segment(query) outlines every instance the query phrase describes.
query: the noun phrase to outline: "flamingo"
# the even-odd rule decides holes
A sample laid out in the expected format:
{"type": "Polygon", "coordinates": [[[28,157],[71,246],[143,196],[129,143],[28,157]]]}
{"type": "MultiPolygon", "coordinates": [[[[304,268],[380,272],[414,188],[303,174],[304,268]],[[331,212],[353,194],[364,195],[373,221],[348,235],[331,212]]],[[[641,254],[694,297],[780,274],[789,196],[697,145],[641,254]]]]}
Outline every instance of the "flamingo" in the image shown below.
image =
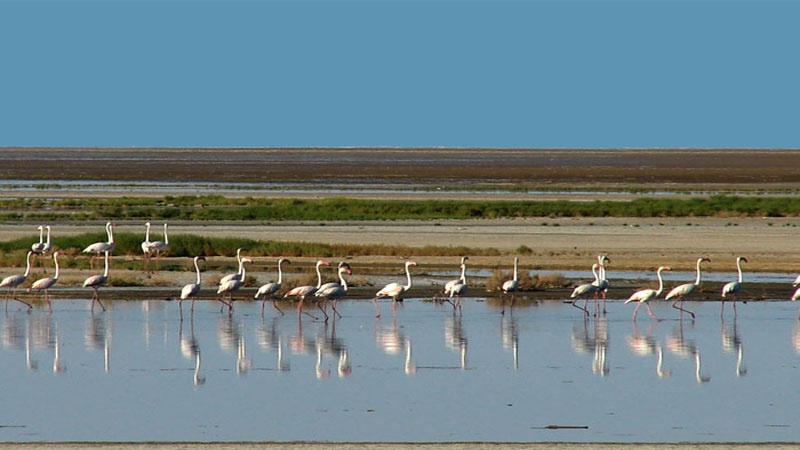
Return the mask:
{"type": "Polygon", "coordinates": [[[444,294],[448,296],[453,285],[460,283],[463,277],[463,273],[466,267],[466,261],[470,258],[467,256],[463,256],[461,259],[460,269],[462,270],[462,275],[458,278],[447,282],[444,287],[444,294]]]}
{"type": "Polygon", "coordinates": [[[93,271],[93,262],[95,258],[106,252],[110,254],[114,250],[115,246],[113,234],[113,222],[107,222],[105,226],[108,238],[108,242],[97,242],[90,245],[83,249],[82,253],[91,253],[93,254],[90,260],[90,267],[93,271]]]}
{"type": "Polygon", "coordinates": [[[219,285],[221,285],[234,280],[240,279],[243,270],[241,253],[243,249],[238,247],[236,254],[237,261],[239,265],[239,269],[237,273],[229,274],[225,276],[219,281],[219,285]]]}
{"type": "Polygon", "coordinates": [[[94,290],[91,307],[92,312],[96,301],[100,306],[104,312],[106,309],[100,299],[98,289],[107,282],[109,273],[109,251],[105,251],[105,266],[103,275],[96,275],[86,278],[83,284],[83,287],[90,287],[94,290]]]}
{"type": "Polygon", "coordinates": [[[600,265],[596,263],[592,265],[592,273],[595,279],[593,283],[588,283],[577,286],[573,291],[569,297],[574,299],[571,305],[584,311],[585,315],[588,317],[589,313],[587,308],[588,302],[588,297],[597,293],[599,289],[600,279],[597,271],[599,266],[600,265]],[[583,307],[578,306],[577,303],[583,297],[585,301],[583,307]]]}
{"type": "Polygon", "coordinates": [[[44,236],[43,232],[44,228],[42,226],[38,226],[37,229],[38,230],[40,235],[39,238],[39,242],[37,243],[32,244],[31,249],[31,250],[34,254],[38,254],[43,253],[45,243],[44,242],[44,236]]]}
{"type": "Polygon", "coordinates": [[[381,313],[377,301],[381,297],[392,297],[392,309],[394,313],[396,310],[396,304],[398,297],[407,292],[412,286],[410,267],[412,265],[416,266],[417,262],[409,260],[405,262],[405,269],[407,277],[407,285],[402,285],[396,282],[390,283],[376,293],[375,297],[373,298],[373,302],[375,305],[377,313],[376,317],[380,317],[381,313]]]}
{"type": "MultiPolygon", "coordinates": [[[[159,264],[161,253],[167,250],[169,243],[167,231],[168,224],[164,223],[164,241],[155,241],[149,242],[148,249],[146,253],[148,254],[148,261],[154,251],[156,255],[156,264],[157,270],[159,264]]],[[[149,225],[148,228],[148,234],[145,240],[149,240],[149,225]]],[[[145,243],[142,243],[143,249],[145,243]]]]}
{"type": "Polygon", "coordinates": [[[31,310],[32,305],[20,299],[15,297],[17,287],[25,282],[30,273],[31,267],[31,258],[33,254],[33,251],[28,251],[26,257],[26,269],[23,275],[14,275],[3,278],[0,282],[0,288],[5,287],[8,289],[5,297],[6,309],[7,311],[9,298],[12,298],[26,305],[31,310]]]}
{"type": "Polygon", "coordinates": [[[743,280],[743,276],[741,266],[741,262],[748,262],[745,257],[737,257],[736,266],[737,264],[738,277],[738,281],[726,283],[723,287],[721,293],[722,298],[721,305],[721,317],[723,314],[726,297],[731,296],[733,297],[733,301],[734,315],[736,315],[736,297],[742,286],[743,280]]]}
{"type": "Polygon", "coordinates": [[[696,268],[696,281],[693,283],[688,283],[680,285],[674,288],[666,295],[665,300],[673,300],[672,307],[681,311],[689,313],[694,320],[695,316],[693,312],[684,309],[676,304],[679,300],[682,303],[685,297],[693,293],[699,286],[701,282],[701,266],[702,262],[709,262],[712,260],[702,257],[697,259],[696,268]]]}
{"type": "Polygon", "coordinates": [[[45,228],[47,230],[46,239],[44,243],[40,253],[45,254],[49,253],[52,249],[51,236],[51,228],[48,224],[45,228]]]}
{"type": "Polygon", "coordinates": [[[266,301],[266,297],[272,296],[272,303],[275,309],[282,315],[284,315],[283,311],[278,307],[274,295],[276,293],[281,289],[282,281],[282,270],[281,266],[283,263],[292,264],[289,260],[281,257],[278,261],[278,281],[265,284],[260,287],[254,297],[256,299],[263,296],[264,298],[262,302],[262,316],[264,312],[264,306],[266,301]]]}
{"type": "Polygon", "coordinates": [[[184,285],[181,292],[179,303],[179,307],[182,319],[182,300],[191,299],[191,310],[193,313],[194,302],[200,292],[201,286],[201,275],[198,263],[199,260],[206,260],[205,256],[194,256],[193,261],[196,273],[196,282],[184,285]]]}
{"type": "MultiPolygon", "coordinates": [[[[504,282],[501,288],[502,292],[505,294],[511,293],[511,301],[510,308],[513,308],[514,297],[514,293],[519,289],[518,274],[518,257],[514,257],[514,261],[513,274],[513,278],[504,282]]],[[[500,314],[504,314],[505,310],[505,302],[503,299],[503,309],[500,314]]]]}
{"type": "Polygon", "coordinates": [[[318,319],[316,317],[307,312],[303,311],[303,303],[306,296],[313,295],[322,285],[322,278],[320,270],[320,266],[325,265],[330,267],[330,262],[322,260],[318,260],[316,264],[316,270],[318,281],[317,286],[299,286],[292,289],[284,295],[284,298],[293,297],[299,297],[300,300],[297,308],[299,317],[301,313],[304,313],[315,319],[318,319]]]}
{"type": "Polygon", "coordinates": [[[240,261],[241,271],[239,279],[231,280],[219,285],[217,292],[220,297],[217,299],[224,304],[227,304],[229,308],[229,315],[233,310],[233,293],[239,290],[243,286],[246,279],[246,272],[244,264],[253,262],[250,258],[244,257],[240,261]],[[229,297],[229,301],[227,303],[223,300],[226,293],[229,297]]]}
{"type": "Polygon", "coordinates": [[[28,290],[28,292],[33,290],[37,292],[36,296],[38,296],[43,289],[45,293],[45,300],[47,301],[49,309],[52,313],[52,306],[49,297],[49,288],[50,288],[57,283],[59,276],[59,270],[58,259],[57,259],[61,252],[57,251],[53,253],[53,257],[55,266],[55,272],[53,277],[48,277],[42,278],[34,282],[28,290]]]}
{"type": "MultiPolygon", "coordinates": [[[[598,271],[598,277],[596,281],[598,289],[594,294],[596,302],[597,300],[598,294],[601,294],[603,299],[603,313],[606,313],[606,295],[610,284],[606,277],[605,263],[611,262],[609,258],[605,255],[598,255],[597,259],[598,259],[599,270],[598,271]]],[[[596,311],[597,309],[597,303],[596,304],[596,311]]]]}
{"type": "Polygon", "coordinates": [[[661,274],[662,271],[666,270],[670,270],[670,267],[662,266],[657,269],[657,276],[659,284],[658,290],[648,289],[644,289],[637,291],[631,295],[629,299],[625,301],[625,304],[633,302],[639,302],[633,313],[632,320],[636,321],[637,314],[640,307],[644,304],[647,308],[648,313],[652,318],[659,320],[656,315],[652,311],[648,302],[653,299],[657,298],[663,291],[663,280],[661,274]]]}
{"type": "MultiPolygon", "coordinates": [[[[333,281],[335,282],[331,282],[325,283],[318,287],[317,291],[322,290],[334,288],[341,285],[341,281],[333,281]]],[[[338,265],[337,270],[337,274],[344,267],[351,269],[350,265],[346,262],[345,261],[341,261],[338,265]]]]}
{"type": "MultiPolygon", "coordinates": [[[[467,292],[468,288],[466,280],[466,265],[465,263],[461,265],[461,275],[459,279],[449,283],[450,286],[446,286],[445,291],[449,295],[449,299],[447,301],[453,305],[453,313],[455,314],[457,308],[460,312],[461,306],[460,304],[461,296],[467,292]],[[453,297],[455,297],[455,301],[452,301],[453,297]]],[[[465,258],[461,260],[466,260],[466,256],[465,258]]]]}
{"type": "Polygon", "coordinates": [[[336,301],[340,298],[347,294],[348,288],[347,283],[344,277],[344,274],[353,274],[348,264],[346,264],[339,267],[338,271],[339,283],[334,285],[322,285],[313,295],[325,302],[322,304],[318,303],[318,306],[322,311],[325,317],[327,323],[328,317],[326,310],[326,305],[328,300],[332,300],[332,309],[335,315],[340,315],[336,310],[336,301]]]}

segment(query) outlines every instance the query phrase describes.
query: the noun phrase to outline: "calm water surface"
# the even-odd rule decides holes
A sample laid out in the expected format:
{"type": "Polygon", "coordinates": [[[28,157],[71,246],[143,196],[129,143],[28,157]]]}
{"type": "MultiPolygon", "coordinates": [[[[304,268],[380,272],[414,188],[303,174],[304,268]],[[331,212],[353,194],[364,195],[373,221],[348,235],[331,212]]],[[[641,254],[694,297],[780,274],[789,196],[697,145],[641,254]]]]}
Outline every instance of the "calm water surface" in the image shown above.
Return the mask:
{"type": "Polygon", "coordinates": [[[27,314],[12,303],[0,322],[2,379],[0,441],[604,441],[800,441],[800,417],[795,413],[800,400],[800,331],[796,302],[752,302],[738,307],[738,318],[719,316],[719,304],[685,303],[697,313],[697,321],[679,320],[676,311],[664,304],[654,305],[655,313],[667,320],[655,323],[642,309],[637,325],[631,321],[632,306],[613,301],[605,318],[584,320],[579,310],[557,301],[517,308],[503,316],[497,307],[477,298],[465,299],[462,316],[453,316],[452,307],[408,298],[393,317],[389,303],[381,303],[385,316],[376,321],[371,301],[340,301],[341,319],[324,324],[305,316],[300,322],[294,310],[279,318],[269,304],[262,318],[260,303],[241,303],[231,317],[209,302],[198,302],[192,316],[186,307],[181,322],[176,301],[117,301],[104,313],[90,313],[87,301],[57,300],[52,315],[39,309],[27,314]]]}

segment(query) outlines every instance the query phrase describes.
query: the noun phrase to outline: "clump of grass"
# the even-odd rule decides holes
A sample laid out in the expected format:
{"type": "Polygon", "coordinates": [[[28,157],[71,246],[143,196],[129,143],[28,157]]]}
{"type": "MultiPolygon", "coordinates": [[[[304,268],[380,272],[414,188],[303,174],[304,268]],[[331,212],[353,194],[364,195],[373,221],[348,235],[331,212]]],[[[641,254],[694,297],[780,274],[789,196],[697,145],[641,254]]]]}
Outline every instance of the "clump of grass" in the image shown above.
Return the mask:
{"type": "MultiPolygon", "coordinates": [[[[567,281],[562,274],[551,274],[541,275],[537,274],[532,276],[526,271],[521,271],[518,275],[519,291],[538,291],[550,288],[562,288],[568,285],[567,281]]],[[[512,275],[510,271],[496,269],[492,273],[485,281],[486,290],[495,291],[500,290],[504,281],[512,279],[512,275]]]]}

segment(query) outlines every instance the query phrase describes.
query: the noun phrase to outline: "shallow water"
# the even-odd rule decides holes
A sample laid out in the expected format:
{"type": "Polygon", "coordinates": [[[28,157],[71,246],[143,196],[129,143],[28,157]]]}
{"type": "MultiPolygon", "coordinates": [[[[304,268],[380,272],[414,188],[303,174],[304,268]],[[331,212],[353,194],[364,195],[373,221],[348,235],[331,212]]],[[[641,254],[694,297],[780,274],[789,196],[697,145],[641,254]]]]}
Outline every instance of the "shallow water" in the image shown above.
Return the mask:
{"type": "Polygon", "coordinates": [[[800,374],[800,331],[796,302],[752,302],[739,306],[736,320],[729,305],[722,321],[717,303],[686,302],[685,307],[697,312],[697,320],[678,320],[677,311],[662,303],[652,307],[665,321],[654,322],[642,308],[637,323],[631,321],[632,306],[612,301],[604,318],[583,320],[582,312],[562,302],[545,302],[500,314],[499,306],[475,297],[463,301],[463,315],[454,316],[450,306],[408,298],[393,317],[389,302],[380,302],[384,316],[378,321],[371,301],[353,300],[340,302],[341,319],[324,324],[290,310],[281,318],[269,304],[262,318],[260,303],[238,303],[234,315],[221,314],[216,304],[198,301],[193,315],[186,304],[181,322],[176,301],[116,301],[105,312],[90,313],[88,301],[56,300],[53,314],[38,309],[28,314],[12,303],[0,322],[3,408],[0,413],[0,441],[547,441],[608,442],[797,441],[800,436],[800,419],[795,413],[800,397],[795,381],[800,374]]]}

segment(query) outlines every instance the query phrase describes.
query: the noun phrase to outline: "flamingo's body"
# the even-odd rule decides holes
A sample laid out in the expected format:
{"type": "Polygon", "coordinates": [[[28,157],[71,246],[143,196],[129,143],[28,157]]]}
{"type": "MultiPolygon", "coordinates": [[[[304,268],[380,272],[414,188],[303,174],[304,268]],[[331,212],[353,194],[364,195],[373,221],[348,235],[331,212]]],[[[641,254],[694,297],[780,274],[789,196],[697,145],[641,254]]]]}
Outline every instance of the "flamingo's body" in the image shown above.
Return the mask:
{"type": "Polygon", "coordinates": [[[150,243],[151,245],[150,237],[151,223],[146,221],[145,225],[146,229],[146,233],[145,240],[141,244],[141,248],[146,259],[149,260],[150,256],[150,243]]]}
{"type": "Polygon", "coordinates": [[[105,226],[108,238],[108,242],[97,242],[90,245],[83,249],[83,253],[92,253],[90,260],[90,268],[93,269],[93,262],[95,258],[100,256],[101,254],[113,252],[115,245],[113,233],[113,222],[107,222],[105,226]]]}
{"type": "Polygon", "coordinates": [[[20,275],[14,275],[3,278],[0,282],[0,288],[5,287],[7,290],[5,298],[6,302],[6,310],[9,298],[13,298],[18,301],[26,305],[30,308],[33,307],[28,303],[23,301],[15,297],[16,290],[18,286],[25,282],[30,273],[31,267],[31,258],[33,254],[33,251],[29,251],[26,256],[26,269],[24,273],[20,275]]]}
{"type": "Polygon", "coordinates": [[[219,284],[220,286],[226,283],[231,281],[240,279],[243,271],[242,260],[241,253],[243,249],[238,247],[236,254],[237,261],[239,266],[238,273],[229,274],[220,279],[219,284]]]}
{"type": "Polygon", "coordinates": [[[273,282],[262,285],[258,290],[254,297],[256,299],[263,297],[262,306],[262,313],[263,315],[265,303],[268,297],[272,297],[272,303],[275,309],[282,315],[285,315],[277,305],[274,295],[276,293],[281,289],[282,283],[282,264],[285,263],[292,264],[289,260],[282,258],[278,259],[278,278],[277,282],[273,282]]]}
{"type": "Polygon", "coordinates": [[[702,262],[711,262],[710,258],[701,258],[697,259],[696,268],[696,281],[693,283],[688,283],[680,285],[674,288],[666,295],[665,300],[673,300],[672,307],[684,312],[689,313],[694,320],[695,316],[693,312],[684,309],[676,304],[679,300],[682,303],[685,297],[696,291],[701,282],[701,266],[702,262]]]}
{"type": "MultiPolygon", "coordinates": [[[[518,272],[518,257],[515,257],[514,260],[513,272],[512,279],[505,281],[502,285],[501,289],[504,294],[508,294],[511,293],[511,303],[510,307],[513,308],[514,298],[514,293],[519,289],[518,272]]],[[[501,314],[504,314],[505,310],[505,302],[503,299],[503,309],[501,314]]]]}
{"type": "Polygon", "coordinates": [[[181,291],[179,303],[179,309],[181,309],[181,318],[182,316],[182,301],[190,298],[192,302],[191,307],[191,311],[193,311],[194,303],[195,300],[198,296],[201,289],[201,275],[198,263],[199,260],[206,260],[204,256],[195,256],[193,260],[196,273],[196,282],[184,285],[181,291]]]}
{"type": "Polygon", "coordinates": [[[313,295],[324,302],[318,305],[325,317],[325,321],[329,320],[326,310],[326,304],[328,300],[332,300],[332,307],[334,314],[339,314],[336,310],[336,301],[340,298],[347,294],[348,288],[346,281],[343,275],[346,274],[350,275],[352,272],[349,265],[343,265],[338,268],[339,283],[332,285],[322,285],[313,295]]]}
{"type": "Polygon", "coordinates": [[[736,266],[737,264],[738,277],[738,281],[726,283],[721,290],[721,315],[723,314],[725,301],[729,297],[733,298],[732,303],[733,301],[734,314],[736,314],[736,297],[742,286],[743,282],[743,275],[741,267],[741,262],[747,262],[747,259],[743,257],[737,257],[736,266]]]}
{"type": "Polygon", "coordinates": [[[605,263],[611,262],[609,258],[605,255],[598,255],[598,274],[597,278],[595,282],[598,288],[594,294],[596,301],[599,294],[601,295],[603,300],[603,313],[606,313],[606,297],[609,286],[610,288],[610,283],[606,277],[605,263]]]}
{"type": "Polygon", "coordinates": [[[302,312],[313,318],[317,318],[302,310],[305,297],[312,295],[322,286],[322,278],[320,268],[323,265],[330,266],[330,262],[321,260],[318,260],[316,264],[316,270],[318,281],[317,285],[315,286],[308,285],[295,287],[285,294],[283,298],[293,297],[297,297],[300,299],[298,305],[298,317],[302,312]]]}
{"type": "MultiPolygon", "coordinates": [[[[445,293],[449,295],[447,300],[453,307],[453,313],[461,309],[460,301],[462,296],[468,291],[468,285],[466,279],[466,263],[461,264],[461,275],[458,280],[454,280],[448,283],[449,286],[445,286],[445,293]]],[[[462,261],[466,259],[466,257],[462,259],[462,261]]]]}
{"type": "MultiPolygon", "coordinates": [[[[148,256],[148,260],[155,253],[157,264],[160,259],[161,253],[167,250],[169,246],[168,234],[167,230],[168,224],[164,223],[164,241],[155,241],[149,242],[147,248],[149,249],[145,252],[148,256]]],[[[146,237],[146,241],[149,241],[149,221],[148,223],[148,234],[146,237]]],[[[145,244],[143,241],[142,245],[143,249],[145,244]]]]}
{"type": "Polygon", "coordinates": [[[45,243],[44,242],[44,236],[43,232],[44,228],[42,226],[38,226],[37,229],[38,230],[40,235],[38,244],[37,242],[31,245],[31,250],[34,254],[38,254],[43,253],[45,243]]]}
{"type": "Polygon", "coordinates": [[[58,259],[57,259],[61,252],[56,251],[53,255],[54,262],[55,266],[55,272],[53,277],[46,277],[38,280],[34,282],[28,290],[31,291],[37,291],[37,296],[41,291],[45,291],[45,300],[47,301],[50,311],[52,311],[52,306],[49,297],[49,289],[58,282],[59,274],[59,270],[58,259]]]}
{"type": "Polygon", "coordinates": [[[103,275],[96,275],[86,278],[83,284],[83,287],[89,287],[94,290],[92,300],[91,309],[93,310],[96,301],[100,306],[104,312],[106,309],[100,299],[98,290],[101,286],[105,285],[108,280],[109,270],[109,252],[105,251],[105,266],[103,275]]]}
{"type": "Polygon", "coordinates": [[[466,261],[470,258],[464,255],[461,259],[460,270],[461,268],[461,274],[459,278],[449,281],[445,284],[444,289],[444,294],[450,297],[450,292],[453,286],[462,282],[463,277],[464,278],[466,267],[466,261]]]}
{"type": "Polygon", "coordinates": [[[670,270],[670,268],[666,266],[662,266],[657,269],[657,276],[659,284],[658,290],[650,289],[643,289],[638,291],[631,295],[624,303],[639,302],[634,311],[632,319],[635,321],[637,316],[638,311],[643,303],[647,308],[648,314],[655,319],[658,320],[656,316],[649,305],[649,301],[658,297],[663,291],[663,280],[661,274],[662,270],[670,270]]]}
{"type": "Polygon", "coordinates": [[[418,264],[414,261],[406,261],[405,265],[405,269],[407,277],[407,285],[402,285],[396,282],[390,283],[376,293],[373,299],[373,303],[375,304],[377,314],[376,317],[380,317],[381,313],[377,301],[379,298],[388,297],[392,298],[392,310],[396,312],[396,303],[399,297],[408,291],[412,287],[412,283],[410,271],[410,266],[418,264]]]}
{"type": "Polygon", "coordinates": [[[588,297],[597,294],[600,288],[599,285],[599,275],[597,271],[600,264],[595,263],[592,267],[592,273],[595,279],[592,283],[583,284],[575,287],[570,296],[573,300],[572,305],[577,308],[583,310],[586,316],[589,315],[587,307],[588,303],[588,297]],[[577,303],[582,297],[584,300],[584,306],[582,307],[578,306],[577,303]]]}
{"type": "Polygon", "coordinates": [[[228,281],[219,285],[217,292],[219,296],[218,300],[225,304],[229,307],[229,313],[232,313],[233,309],[233,300],[234,302],[233,294],[243,286],[246,278],[246,271],[244,265],[246,263],[253,263],[250,258],[244,257],[241,261],[241,271],[240,278],[228,281]],[[225,295],[228,295],[229,299],[227,303],[223,300],[225,295]]]}

